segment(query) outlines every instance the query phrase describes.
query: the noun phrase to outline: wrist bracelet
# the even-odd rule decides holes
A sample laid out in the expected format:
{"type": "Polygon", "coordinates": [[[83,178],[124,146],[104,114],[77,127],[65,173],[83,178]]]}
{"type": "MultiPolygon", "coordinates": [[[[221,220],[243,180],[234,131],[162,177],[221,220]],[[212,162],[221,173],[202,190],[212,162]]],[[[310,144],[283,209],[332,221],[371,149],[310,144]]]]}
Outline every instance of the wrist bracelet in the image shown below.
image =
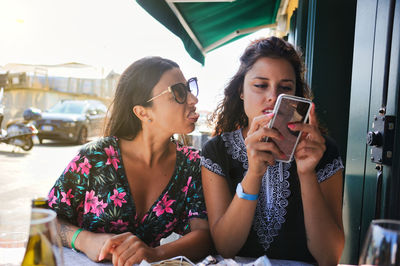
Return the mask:
{"type": "Polygon", "coordinates": [[[244,192],[241,184],[242,183],[238,183],[236,190],[236,193],[239,198],[247,200],[251,200],[252,201],[257,200],[259,195],[257,194],[248,194],[244,192]]]}
{"type": "Polygon", "coordinates": [[[76,230],[72,238],[71,243],[72,250],[76,252],[78,252],[80,251],[76,249],[75,246],[75,241],[80,232],[83,231],[83,228],[78,228],[80,229],[76,230]]]}

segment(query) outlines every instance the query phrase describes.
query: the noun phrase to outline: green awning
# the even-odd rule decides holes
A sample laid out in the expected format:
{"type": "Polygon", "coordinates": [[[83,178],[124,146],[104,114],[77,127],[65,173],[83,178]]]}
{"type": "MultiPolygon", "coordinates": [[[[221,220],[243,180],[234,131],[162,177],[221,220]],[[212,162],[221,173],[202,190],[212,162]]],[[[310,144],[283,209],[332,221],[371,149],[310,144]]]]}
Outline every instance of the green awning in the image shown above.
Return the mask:
{"type": "Polygon", "coordinates": [[[206,1],[186,0],[136,0],[144,9],[183,41],[184,46],[188,53],[197,61],[204,65],[204,57],[207,52],[262,28],[271,27],[276,26],[276,20],[281,0],[210,0],[206,1]]]}

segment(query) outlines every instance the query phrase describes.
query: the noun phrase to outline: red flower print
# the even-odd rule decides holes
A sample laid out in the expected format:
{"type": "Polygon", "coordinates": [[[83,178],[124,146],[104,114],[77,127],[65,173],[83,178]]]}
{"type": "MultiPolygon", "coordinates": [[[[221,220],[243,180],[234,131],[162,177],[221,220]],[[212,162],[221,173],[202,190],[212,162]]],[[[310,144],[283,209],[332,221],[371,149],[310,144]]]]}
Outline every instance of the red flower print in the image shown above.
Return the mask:
{"type": "Polygon", "coordinates": [[[124,221],[120,219],[118,220],[116,221],[118,222],[111,221],[112,226],[111,226],[110,230],[113,231],[122,231],[127,230],[127,228],[128,222],[122,222],[124,221]]]}
{"type": "Polygon", "coordinates": [[[108,157],[106,164],[107,165],[108,165],[112,164],[117,171],[118,167],[118,163],[121,161],[118,158],[118,152],[114,150],[113,146],[110,145],[109,148],[106,148],[104,149],[108,157]]]}
{"type": "Polygon", "coordinates": [[[80,159],[80,155],[78,155],[74,157],[70,163],[69,163],[64,171],[64,175],[70,168],[73,173],[77,168],[76,161],[78,161],[80,159]]]}
{"type": "Polygon", "coordinates": [[[161,201],[158,202],[156,207],[153,210],[153,212],[156,212],[156,215],[159,216],[163,214],[165,212],[169,213],[173,213],[173,209],[169,207],[176,201],[174,200],[167,200],[168,197],[167,192],[163,197],[161,201]]]}
{"type": "Polygon", "coordinates": [[[124,197],[126,194],[126,192],[119,193],[117,189],[113,189],[114,195],[110,196],[110,199],[114,201],[114,205],[117,206],[122,207],[122,203],[126,203],[127,202],[124,198],[124,197]]]}
{"type": "Polygon", "coordinates": [[[95,196],[95,192],[92,189],[90,192],[86,191],[84,207],[84,214],[87,214],[92,208],[96,208],[96,207],[98,203],[98,198],[99,197],[95,196]]]}
{"type": "Polygon", "coordinates": [[[91,212],[92,213],[96,214],[97,217],[101,215],[100,214],[104,213],[104,208],[106,208],[108,204],[107,203],[103,203],[103,200],[99,201],[97,201],[97,205],[94,207],[92,207],[91,212]]]}
{"type": "Polygon", "coordinates": [[[192,176],[189,176],[187,183],[187,185],[183,187],[181,191],[184,192],[185,192],[185,197],[187,196],[188,188],[189,190],[190,183],[192,179],[192,176]]]}
{"type": "Polygon", "coordinates": [[[79,164],[79,166],[77,170],[78,173],[81,169],[81,174],[85,174],[87,175],[89,174],[89,170],[92,166],[89,163],[88,159],[86,158],[84,158],[84,162],[79,164]]]}
{"type": "Polygon", "coordinates": [[[71,194],[72,189],[68,189],[70,190],[66,193],[65,192],[61,192],[62,196],[61,202],[65,202],[69,207],[71,205],[70,200],[70,199],[74,198],[74,195],[71,194]]]}
{"type": "Polygon", "coordinates": [[[48,196],[49,201],[48,203],[49,207],[52,207],[53,204],[56,204],[57,197],[54,194],[54,187],[50,192],[48,196]]]}

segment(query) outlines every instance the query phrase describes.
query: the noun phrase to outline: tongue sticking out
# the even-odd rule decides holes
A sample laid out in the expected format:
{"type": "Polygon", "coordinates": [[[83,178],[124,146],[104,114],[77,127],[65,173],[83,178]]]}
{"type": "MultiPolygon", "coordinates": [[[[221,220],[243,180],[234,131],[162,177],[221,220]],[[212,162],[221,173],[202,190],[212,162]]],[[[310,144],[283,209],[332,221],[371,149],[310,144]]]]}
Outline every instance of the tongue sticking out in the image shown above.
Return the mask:
{"type": "Polygon", "coordinates": [[[198,119],[199,118],[199,114],[195,112],[190,112],[188,116],[189,119],[198,119]]]}

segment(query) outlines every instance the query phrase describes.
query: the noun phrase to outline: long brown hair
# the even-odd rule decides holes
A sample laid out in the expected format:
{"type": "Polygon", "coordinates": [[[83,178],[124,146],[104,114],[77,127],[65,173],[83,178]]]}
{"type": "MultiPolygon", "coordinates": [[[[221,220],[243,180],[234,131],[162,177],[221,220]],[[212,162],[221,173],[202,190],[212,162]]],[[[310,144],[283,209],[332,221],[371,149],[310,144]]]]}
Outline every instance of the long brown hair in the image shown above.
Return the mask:
{"type": "Polygon", "coordinates": [[[104,136],[114,136],[126,139],[134,139],[142,129],[141,121],[133,112],[133,107],[136,105],[140,105],[146,107],[152,105],[152,102],[147,102],[151,97],[153,88],[159,81],[165,72],[173,68],[179,68],[178,64],[171,60],[159,57],[145,57],[131,64],[122,74],[118,83],[113,100],[108,111],[108,118],[105,125],[104,136]]]}
{"type": "Polygon", "coordinates": [[[251,43],[240,58],[240,66],[237,72],[232,78],[224,90],[224,98],[211,116],[211,120],[216,120],[216,124],[213,135],[219,135],[224,132],[228,132],[248,126],[248,118],[245,113],[243,102],[240,98],[243,88],[244,78],[246,74],[253,66],[257,60],[264,57],[275,58],[282,58],[287,60],[292,66],[294,70],[296,78],[296,88],[295,95],[300,97],[311,98],[311,92],[304,79],[304,65],[301,57],[301,53],[294,48],[291,44],[277,37],[270,37],[257,40],[251,43]]]}

